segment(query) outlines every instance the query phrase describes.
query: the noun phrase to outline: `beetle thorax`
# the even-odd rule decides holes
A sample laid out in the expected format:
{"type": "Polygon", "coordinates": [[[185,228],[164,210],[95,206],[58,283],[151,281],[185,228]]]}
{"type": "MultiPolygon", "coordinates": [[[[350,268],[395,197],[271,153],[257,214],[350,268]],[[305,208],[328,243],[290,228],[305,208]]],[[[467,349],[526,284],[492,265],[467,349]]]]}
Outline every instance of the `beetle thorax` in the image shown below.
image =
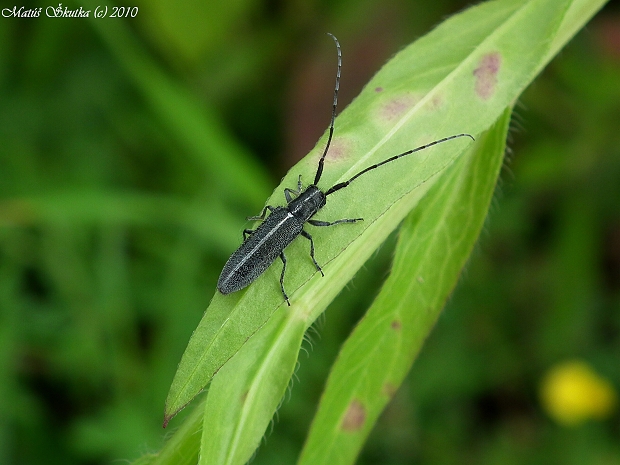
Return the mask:
{"type": "Polygon", "coordinates": [[[315,214],[320,209],[325,205],[326,201],[325,195],[316,185],[311,185],[297,197],[290,202],[287,207],[290,213],[303,222],[305,222],[315,214]]]}

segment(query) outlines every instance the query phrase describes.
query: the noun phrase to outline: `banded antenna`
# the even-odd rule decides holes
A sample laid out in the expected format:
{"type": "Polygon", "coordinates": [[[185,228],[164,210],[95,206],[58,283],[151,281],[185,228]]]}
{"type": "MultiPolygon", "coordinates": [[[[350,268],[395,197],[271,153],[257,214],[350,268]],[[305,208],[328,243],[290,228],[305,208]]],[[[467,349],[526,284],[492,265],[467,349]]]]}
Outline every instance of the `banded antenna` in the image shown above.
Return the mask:
{"type": "MultiPolygon", "coordinates": [[[[389,158],[379,163],[370,166],[362,170],[346,181],[338,183],[333,186],[325,192],[325,196],[329,195],[348,186],[353,181],[362,175],[381,166],[394,161],[398,159],[450,140],[462,137],[468,137],[475,141],[474,137],[470,134],[466,133],[462,133],[440,139],[407,151],[395,156],[389,158]]],[[[332,33],[327,33],[335,42],[337,49],[337,70],[331,119],[328,138],[326,146],[318,164],[317,170],[313,184],[316,186],[320,180],[324,166],[324,160],[328,152],[333,137],[338,98],[342,62],[340,45],[336,37],[332,33]]]]}

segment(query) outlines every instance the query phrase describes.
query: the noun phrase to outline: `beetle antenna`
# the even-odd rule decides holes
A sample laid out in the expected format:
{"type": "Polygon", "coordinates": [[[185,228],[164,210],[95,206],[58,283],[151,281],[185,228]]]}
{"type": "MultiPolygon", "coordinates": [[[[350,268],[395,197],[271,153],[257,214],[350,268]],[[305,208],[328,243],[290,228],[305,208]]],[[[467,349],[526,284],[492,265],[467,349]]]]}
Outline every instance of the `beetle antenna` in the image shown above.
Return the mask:
{"type": "Polygon", "coordinates": [[[327,33],[335,42],[337,49],[337,71],[334,92],[333,104],[330,127],[329,128],[329,134],[326,146],[319,162],[313,185],[317,185],[322,175],[324,165],[324,161],[331,143],[334,130],[334,122],[336,115],[338,97],[339,85],[341,73],[341,50],[340,45],[336,37],[332,33],[327,33]]]}
{"type": "Polygon", "coordinates": [[[463,133],[440,139],[394,156],[374,165],[368,167],[364,169],[345,182],[338,183],[325,192],[326,196],[348,186],[353,181],[362,175],[383,165],[403,157],[411,154],[450,140],[462,137],[468,137],[475,141],[474,137],[471,134],[463,133]]]}

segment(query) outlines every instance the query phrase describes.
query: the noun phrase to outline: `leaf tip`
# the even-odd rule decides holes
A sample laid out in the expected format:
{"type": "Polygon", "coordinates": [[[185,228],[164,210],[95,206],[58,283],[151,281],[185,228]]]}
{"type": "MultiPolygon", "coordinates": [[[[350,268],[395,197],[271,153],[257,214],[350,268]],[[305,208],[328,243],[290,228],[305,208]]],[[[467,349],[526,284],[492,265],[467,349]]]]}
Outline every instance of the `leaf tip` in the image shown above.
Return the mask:
{"type": "Polygon", "coordinates": [[[162,428],[166,428],[170,420],[176,416],[183,407],[172,410],[169,407],[167,403],[164,409],[164,417],[163,421],[162,428]]]}
{"type": "Polygon", "coordinates": [[[166,414],[164,416],[163,425],[162,423],[162,428],[166,428],[169,422],[176,414],[176,412],[168,414],[166,414]]]}

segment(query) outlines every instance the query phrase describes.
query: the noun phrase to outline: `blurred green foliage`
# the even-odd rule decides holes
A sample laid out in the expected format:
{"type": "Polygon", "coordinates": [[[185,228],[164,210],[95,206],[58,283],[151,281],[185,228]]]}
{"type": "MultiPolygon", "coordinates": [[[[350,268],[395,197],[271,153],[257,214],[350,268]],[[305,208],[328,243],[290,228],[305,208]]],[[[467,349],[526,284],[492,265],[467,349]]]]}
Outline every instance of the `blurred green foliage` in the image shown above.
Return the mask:
{"type": "MultiPolygon", "coordinates": [[[[454,0],[431,2],[381,1],[289,2],[209,1],[183,5],[161,0],[141,3],[135,19],[0,18],[0,457],[0,464],[106,463],[114,459],[132,459],[159,449],[166,435],[161,429],[164,400],[180,356],[212,293],[223,262],[240,241],[244,216],[257,213],[279,176],[312,147],[328,123],[333,72],[333,46],[323,33],[334,32],[345,46],[342,99],[345,105],[392,53],[468,3],[454,0]]],[[[609,5],[580,33],[526,92],[516,113],[505,173],[485,232],[460,284],[409,377],[377,425],[359,462],[364,464],[447,463],[620,463],[620,415],[570,428],[555,424],[544,412],[537,397],[540,381],[549,367],[568,358],[583,358],[619,389],[620,370],[620,13],[609,5]]],[[[294,386],[253,463],[293,463],[299,453],[327,373],[340,344],[374,295],[390,263],[391,240],[335,302],[317,331],[309,358],[302,357],[294,386]]]]}

